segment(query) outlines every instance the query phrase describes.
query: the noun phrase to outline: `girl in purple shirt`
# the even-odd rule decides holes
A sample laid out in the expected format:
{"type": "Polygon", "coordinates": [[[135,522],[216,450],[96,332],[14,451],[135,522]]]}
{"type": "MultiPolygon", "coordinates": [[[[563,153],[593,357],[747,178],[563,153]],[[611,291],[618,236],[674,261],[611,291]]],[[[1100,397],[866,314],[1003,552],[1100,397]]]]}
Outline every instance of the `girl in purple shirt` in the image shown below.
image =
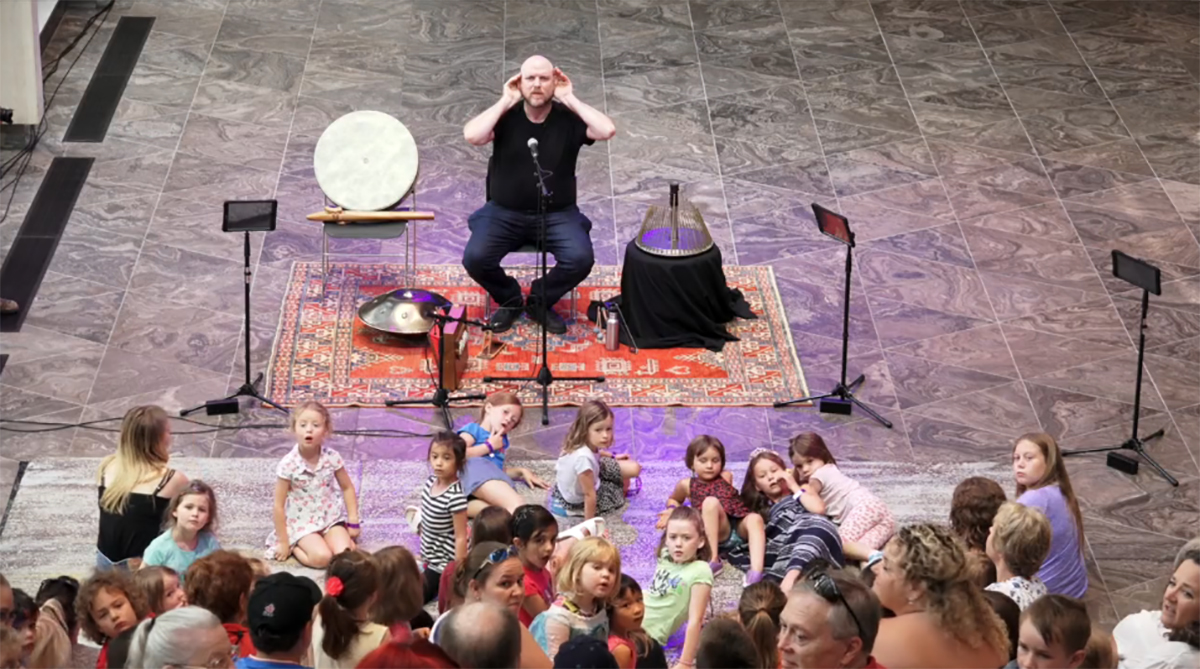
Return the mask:
{"type": "Polygon", "coordinates": [[[1060,449],[1053,437],[1043,433],[1032,433],[1019,437],[1013,449],[1013,466],[1019,503],[1041,510],[1050,521],[1052,532],[1050,552],[1037,575],[1045,584],[1049,593],[1082,598],[1089,586],[1084,556],[1084,538],[1080,508],[1069,479],[1060,449]]]}

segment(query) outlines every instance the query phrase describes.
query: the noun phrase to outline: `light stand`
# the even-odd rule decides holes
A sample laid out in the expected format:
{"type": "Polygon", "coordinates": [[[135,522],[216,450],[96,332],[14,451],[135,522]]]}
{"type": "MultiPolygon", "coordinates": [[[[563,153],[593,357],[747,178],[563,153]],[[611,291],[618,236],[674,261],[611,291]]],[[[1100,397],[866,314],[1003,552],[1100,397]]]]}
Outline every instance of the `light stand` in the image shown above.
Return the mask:
{"type": "Polygon", "coordinates": [[[490,329],[484,323],[463,318],[456,318],[434,312],[428,316],[435,320],[438,333],[438,349],[437,353],[438,367],[437,387],[431,399],[424,399],[388,400],[384,403],[387,407],[431,404],[441,411],[447,430],[453,430],[453,422],[450,410],[451,402],[481,400],[486,399],[486,395],[481,393],[471,393],[463,395],[452,396],[446,386],[446,376],[448,372],[445,362],[445,328],[447,323],[452,321],[479,327],[485,330],[490,329]]]}
{"type": "Polygon", "coordinates": [[[852,251],[855,245],[855,237],[849,228],[848,219],[814,203],[812,206],[819,229],[822,233],[835,239],[846,246],[845,282],[841,370],[840,380],[830,392],[786,401],[777,402],[772,406],[779,408],[819,400],[819,410],[824,413],[833,413],[843,415],[851,415],[854,405],[879,423],[890,429],[893,424],[854,396],[854,392],[865,380],[865,375],[861,374],[853,381],[848,384],[847,377],[852,261],[852,251]]]}
{"type": "MultiPolygon", "coordinates": [[[[547,215],[548,203],[551,195],[546,186],[542,169],[538,160],[536,141],[531,139],[530,144],[538,187],[539,250],[540,256],[540,272],[539,287],[541,307],[544,311],[542,320],[549,321],[548,311],[554,306],[546,303],[546,278],[548,271],[547,228],[547,215]]],[[[526,382],[536,382],[542,387],[542,425],[549,425],[549,387],[555,380],[548,363],[548,330],[544,321],[541,325],[541,365],[536,377],[483,377],[484,384],[499,381],[526,382]]],[[[565,380],[580,381],[605,382],[603,375],[593,377],[571,377],[565,380]]]]}
{"type": "Polygon", "coordinates": [[[222,229],[226,232],[242,232],[244,236],[244,317],[245,321],[243,346],[245,355],[244,383],[229,396],[180,411],[181,418],[205,408],[207,415],[237,413],[240,409],[238,398],[245,397],[256,399],[264,404],[286,413],[286,409],[263,395],[258,389],[265,377],[261,371],[251,381],[251,276],[251,252],[250,231],[266,232],[275,230],[277,204],[275,200],[264,201],[227,201],[224,206],[225,214],[222,229]]]}
{"type": "MultiPolygon", "coordinates": [[[[1138,431],[1139,425],[1144,354],[1146,342],[1146,325],[1150,294],[1161,295],[1161,273],[1158,268],[1117,250],[1112,250],[1113,275],[1143,289],[1139,326],[1138,367],[1131,437],[1120,445],[1062,451],[1064,456],[1093,453],[1129,450],[1142,458],[1170,484],[1177,487],[1179,481],[1163,468],[1145,449],[1145,443],[1164,436],[1165,429],[1160,429],[1144,438],[1139,437],[1138,431]]],[[[1119,468],[1136,474],[1136,460],[1132,464],[1119,468]]],[[[1113,460],[1118,454],[1113,452],[1109,457],[1109,466],[1114,466],[1113,460]]]]}

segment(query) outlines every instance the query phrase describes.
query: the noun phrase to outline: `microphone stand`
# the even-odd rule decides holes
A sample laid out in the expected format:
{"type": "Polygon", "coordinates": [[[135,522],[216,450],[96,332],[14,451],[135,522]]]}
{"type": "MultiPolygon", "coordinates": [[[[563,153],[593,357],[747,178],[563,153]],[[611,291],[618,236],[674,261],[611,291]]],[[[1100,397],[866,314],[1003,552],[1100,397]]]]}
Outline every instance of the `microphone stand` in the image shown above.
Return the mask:
{"type": "MultiPolygon", "coordinates": [[[[544,180],[544,174],[539,162],[536,143],[531,141],[530,146],[538,188],[539,247],[540,259],[540,276],[539,289],[541,306],[544,320],[548,320],[547,312],[554,306],[546,303],[546,278],[548,271],[547,228],[548,205],[552,194],[548,189],[544,180]]],[[[555,380],[548,363],[548,331],[544,322],[541,325],[541,338],[540,343],[541,365],[536,377],[484,377],[483,382],[488,383],[499,381],[528,382],[537,382],[542,388],[542,425],[549,425],[549,387],[555,380]]],[[[601,383],[606,380],[602,375],[593,377],[571,377],[566,380],[577,381],[588,381],[601,383]]]]}
{"type": "Polygon", "coordinates": [[[455,396],[450,396],[450,391],[446,388],[445,349],[445,328],[448,322],[457,322],[467,325],[479,327],[485,331],[492,329],[482,322],[471,320],[464,317],[454,318],[448,315],[440,314],[435,311],[427,315],[435,320],[438,331],[438,346],[437,354],[438,368],[437,387],[431,399],[421,399],[389,400],[385,402],[385,407],[431,404],[436,408],[440,409],[447,430],[453,430],[453,421],[450,410],[450,403],[460,401],[468,401],[486,399],[486,395],[481,393],[471,393],[455,396]]]}

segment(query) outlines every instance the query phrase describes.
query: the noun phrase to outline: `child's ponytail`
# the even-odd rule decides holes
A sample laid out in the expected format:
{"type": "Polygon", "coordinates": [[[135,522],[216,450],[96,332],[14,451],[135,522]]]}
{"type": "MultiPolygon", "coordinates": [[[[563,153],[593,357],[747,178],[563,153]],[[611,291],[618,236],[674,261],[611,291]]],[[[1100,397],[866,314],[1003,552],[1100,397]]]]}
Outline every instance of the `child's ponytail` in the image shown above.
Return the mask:
{"type": "Polygon", "coordinates": [[[786,597],[779,587],[772,582],[762,581],[746,588],[740,599],[737,612],[740,620],[753,642],[758,653],[759,669],[776,669],[779,665],[779,657],[777,648],[781,613],[787,602],[786,597]]]}
{"type": "Polygon", "coordinates": [[[378,567],[367,553],[355,550],[344,552],[333,557],[327,569],[326,593],[317,606],[323,629],[322,651],[335,660],[341,659],[349,650],[355,638],[360,632],[360,623],[351,613],[368,603],[378,590],[380,583],[378,567]]]}

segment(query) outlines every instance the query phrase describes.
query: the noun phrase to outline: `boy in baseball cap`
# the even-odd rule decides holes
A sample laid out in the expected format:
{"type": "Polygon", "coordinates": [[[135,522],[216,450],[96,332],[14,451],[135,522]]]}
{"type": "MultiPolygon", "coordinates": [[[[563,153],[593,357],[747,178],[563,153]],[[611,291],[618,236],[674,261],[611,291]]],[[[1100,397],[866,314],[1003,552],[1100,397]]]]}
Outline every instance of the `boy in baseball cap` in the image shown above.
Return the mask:
{"type": "Polygon", "coordinates": [[[256,650],[252,655],[239,659],[236,664],[237,669],[297,669],[311,642],[313,610],[322,597],[321,589],[310,579],[281,571],[258,580],[248,600],[247,615],[249,634],[256,650]]]}

